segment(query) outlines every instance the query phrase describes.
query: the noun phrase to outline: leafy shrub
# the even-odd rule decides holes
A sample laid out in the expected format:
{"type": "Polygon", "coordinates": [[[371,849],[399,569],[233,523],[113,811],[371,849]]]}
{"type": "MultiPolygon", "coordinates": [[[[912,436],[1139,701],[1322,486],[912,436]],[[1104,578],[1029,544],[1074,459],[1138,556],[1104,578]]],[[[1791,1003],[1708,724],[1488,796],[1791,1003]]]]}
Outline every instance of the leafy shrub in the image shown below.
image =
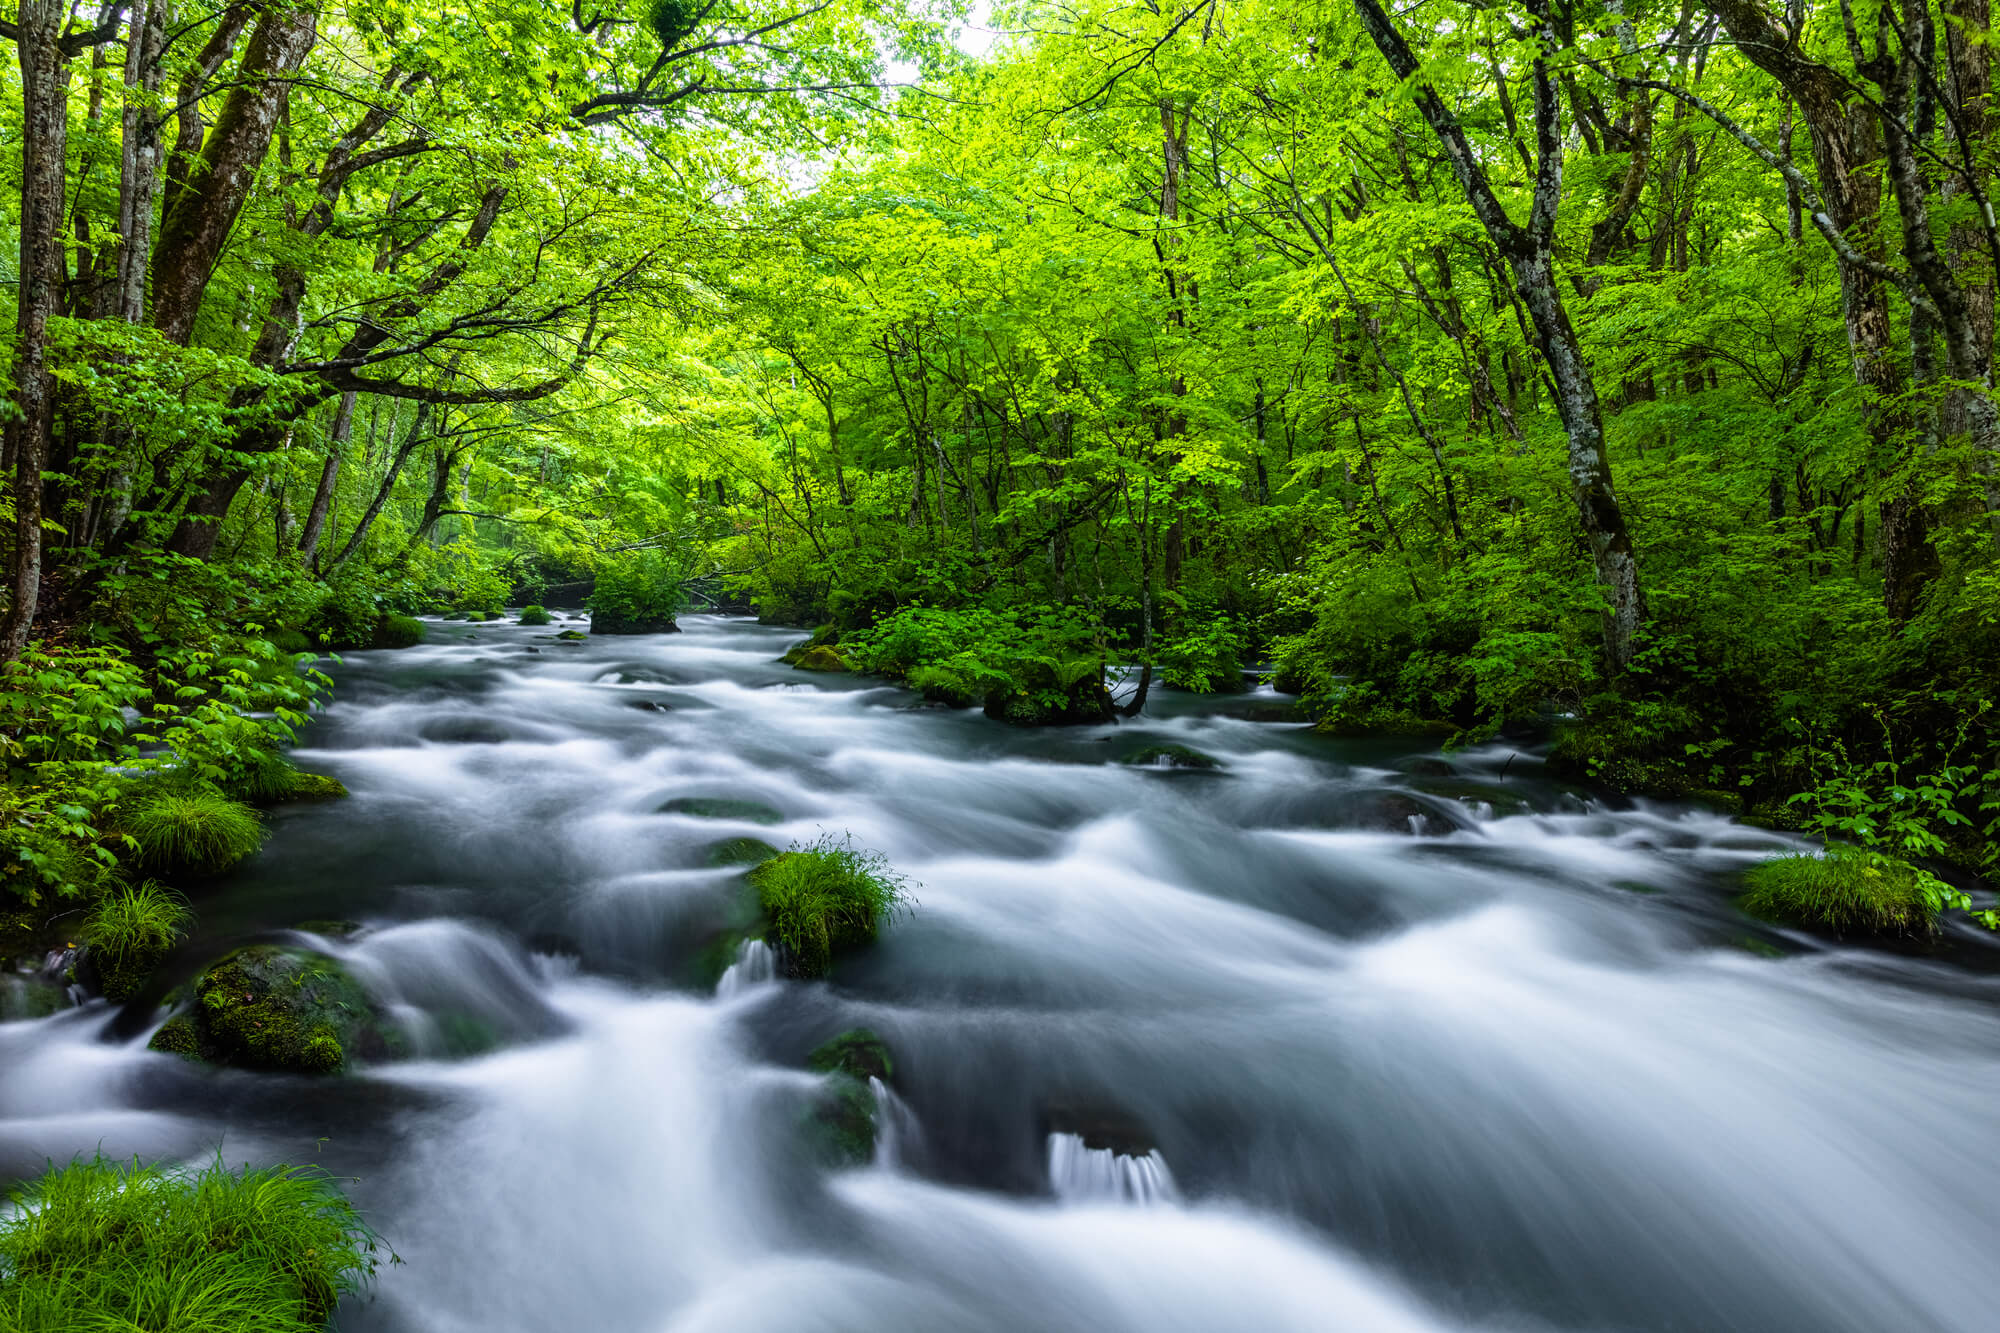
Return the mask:
{"type": "Polygon", "coordinates": [[[183,897],[150,881],[138,885],[115,889],[101,897],[82,927],[102,994],[113,1001],[123,1001],[136,992],[161,958],[183,938],[192,916],[183,897]]]}
{"type": "Polygon", "coordinates": [[[942,609],[909,606],[884,619],[871,630],[842,636],[839,654],[863,669],[902,678],[928,698],[961,707],[983,706],[989,715],[1018,724],[1106,720],[1111,710],[1103,685],[1103,654],[1093,625],[1060,607],[1008,616],[984,608],[942,609]]]}
{"type": "Polygon", "coordinates": [[[552,618],[543,606],[531,604],[522,608],[520,615],[520,624],[527,626],[544,626],[551,623],[552,618]]]}
{"type": "Polygon", "coordinates": [[[625,552],[606,558],[596,571],[596,583],[587,601],[594,633],[639,633],[675,628],[675,617],[685,604],[685,590],[693,565],[694,552],[691,548],[672,552],[656,549],[625,552]]]}
{"type": "Polygon", "coordinates": [[[1161,678],[1168,685],[1200,693],[1240,690],[1243,686],[1241,668],[1245,640],[1240,628],[1226,616],[1217,615],[1162,645],[1156,655],[1161,671],[1161,678]]]}
{"type": "Polygon", "coordinates": [[[794,844],[788,851],[753,868],[749,873],[767,922],[769,939],[784,950],[795,974],[805,977],[824,976],[835,953],[873,941],[881,924],[906,901],[906,881],[894,872],[881,854],[854,847],[851,837],[835,838],[829,833],[807,845],[794,844]]]}
{"type": "Polygon", "coordinates": [[[359,1290],[374,1276],[377,1238],[329,1178],[315,1171],[283,1167],[232,1172],[218,1161],[199,1171],[107,1162],[101,1158],[57,1168],[12,1193],[15,1209],[0,1225],[0,1327],[12,1333],[59,1333],[115,1329],[131,1333],[305,1333],[325,1327],[342,1296],[359,1290]]]}
{"type": "Polygon", "coordinates": [[[1926,893],[1925,875],[1913,867],[1889,857],[1858,849],[1832,848],[1823,855],[1802,854],[1775,858],[1752,867],[1744,876],[1748,889],[1741,901],[1745,910],[1764,918],[1795,921],[1837,930],[1882,933],[1930,931],[1942,905],[1934,895],[1926,893]]]}
{"type": "Polygon", "coordinates": [[[372,645],[378,648],[397,649],[413,646],[423,641],[425,632],[422,622],[411,616],[392,614],[384,617],[376,627],[372,645]]]}
{"type": "Polygon", "coordinates": [[[142,795],[120,816],[121,829],[137,843],[142,862],[154,868],[210,873],[225,869],[256,851],[264,833],[254,810],[215,791],[199,788],[170,788],[142,795]]]}

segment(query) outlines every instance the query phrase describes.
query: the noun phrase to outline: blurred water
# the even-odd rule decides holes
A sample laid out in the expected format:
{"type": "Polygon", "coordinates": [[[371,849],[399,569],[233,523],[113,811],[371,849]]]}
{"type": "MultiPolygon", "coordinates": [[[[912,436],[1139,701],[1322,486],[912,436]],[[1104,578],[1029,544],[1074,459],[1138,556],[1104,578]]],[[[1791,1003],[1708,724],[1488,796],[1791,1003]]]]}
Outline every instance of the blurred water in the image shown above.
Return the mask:
{"type": "Polygon", "coordinates": [[[1691,809],[1603,809],[1502,744],[1440,760],[1392,742],[1334,742],[1264,717],[1270,701],[1166,695],[1147,717],[1118,726],[1021,732],[858,678],[802,675],[772,660],[798,635],[720,618],[689,618],[685,634],[563,645],[520,626],[433,625],[429,646],[350,656],[299,761],[345,781],[350,801],[277,813],[270,847],[237,875],[197,892],[200,934],[168,967],[177,976],[246,938],[292,939],[341,955],[395,1020],[415,1058],[322,1083],[198,1069],[142,1049],[157,1013],[94,1005],[0,1027],[0,1175],[82,1152],[318,1162],[343,1175],[404,1262],[341,1316],[347,1330],[1330,1330],[1984,1330],[1994,1325],[1981,1259],[2000,1217],[2000,1167],[1982,1138],[2000,1094],[2000,995],[1984,940],[1956,937],[1936,951],[1837,949],[1740,918],[1728,876],[1785,841],[1691,809]],[[827,986],[776,980],[770,958],[715,953],[746,917],[740,868],[712,863],[728,839],[803,840],[848,831],[912,877],[915,906],[827,986]],[[817,1165],[799,1128],[824,1087],[804,1056],[831,1035],[863,1025],[881,1033],[895,1057],[877,1165],[838,1173],[817,1165]],[[1118,763],[1159,743],[1187,744],[1222,761],[1216,772],[1118,763]],[[363,924],[340,938],[271,934],[325,918],[363,924]],[[1132,1208],[1128,1178],[1155,1163],[1154,1207],[1132,1208]],[[719,819],[664,808],[679,800],[734,801],[719,819]],[[1117,1125],[1115,1150],[1073,1124],[1117,1125]]]}

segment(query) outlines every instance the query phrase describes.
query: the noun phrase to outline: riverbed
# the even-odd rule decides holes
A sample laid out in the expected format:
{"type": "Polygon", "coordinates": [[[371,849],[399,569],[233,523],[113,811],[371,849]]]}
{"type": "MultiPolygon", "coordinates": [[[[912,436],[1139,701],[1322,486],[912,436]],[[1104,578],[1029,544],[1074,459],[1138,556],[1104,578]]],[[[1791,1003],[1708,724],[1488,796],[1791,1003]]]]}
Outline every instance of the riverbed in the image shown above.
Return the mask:
{"type": "Polygon", "coordinates": [[[406,1032],[414,1057],[321,1081],[205,1069],[144,1049],[164,1013],[97,1002],[0,1028],[0,1175],[81,1154],[315,1163],[342,1177],[398,1258],[340,1327],[381,1333],[1128,1330],[1784,1330],[1975,1333],[1996,1326],[1986,1253],[2000,1227],[2000,1011],[1991,944],[1964,931],[1933,949],[1851,946],[1750,921],[1731,902],[1736,872],[1796,843],[1692,807],[1607,802],[1547,779],[1534,753],[1501,743],[1443,756],[1406,742],[1332,740],[1286,720],[1281,697],[1161,695],[1145,716],[1107,727],[1019,730],[862,677],[803,674],[774,660],[799,634],[724,617],[687,617],[682,634],[560,642],[550,629],[431,622],[429,643],[329,665],[339,688],[295,758],[348,784],[349,800],[277,811],[264,852],[193,896],[200,926],[168,968],[181,976],[243,940],[279,938],[336,952],[406,1032]],[[805,842],[829,833],[880,851],[911,880],[912,906],[826,984],[771,979],[753,964],[716,983],[713,944],[742,913],[741,869],[710,863],[719,841],[805,842]],[[853,1027],[879,1032],[896,1060],[873,1164],[830,1170],[799,1133],[821,1085],[805,1054],[853,1027]],[[1153,744],[1187,745],[1221,762],[1210,771],[1121,762],[1153,744]],[[347,938],[276,933],[326,919],[360,923],[347,938]]]}

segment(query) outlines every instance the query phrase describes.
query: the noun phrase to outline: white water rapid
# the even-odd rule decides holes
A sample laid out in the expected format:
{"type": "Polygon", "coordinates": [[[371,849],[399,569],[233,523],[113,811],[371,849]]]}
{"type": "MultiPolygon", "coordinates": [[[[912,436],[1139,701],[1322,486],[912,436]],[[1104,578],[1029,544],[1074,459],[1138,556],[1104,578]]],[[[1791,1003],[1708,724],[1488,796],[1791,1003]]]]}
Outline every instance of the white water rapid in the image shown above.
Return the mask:
{"type": "Polygon", "coordinates": [[[1688,807],[1609,808],[1554,784],[1507,745],[1440,758],[1401,743],[1333,740],[1267,717],[1276,696],[1161,696],[1146,716],[1115,726],[1022,732],[861,678],[800,674],[773,660],[799,635],[728,618],[689,617],[684,634],[560,643],[529,627],[431,623],[428,645],[350,655],[298,761],[348,784],[350,800],[275,812],[268,848],[236,874],[193,891],[200,926],[163,983],[249,938],[310,942],[341,957],[399,1025],[410,1056],[321,1082],[198,1067],[144,1048],[162,1013],[96,1001],[37,1017],[12,985],[0,1020],[0,1176],[80,1153],[316,1163],[342,1177],[402,1262],[340,1312],[345,1333],[1288,1333],[1441,1333],[1448,1330],[1979,1333],[1999,1325],[1987,1254],[2000,1223],[2000,1162],[1986,1138],[2000,1095],[2000,988],[1991,941],[1963,932],[1932,948],[1856,948],[1755,924],[1732,906],[1731,874],[1788,842],[1688,807]],[[778,979],[768,951],[730,952],[744,918],[741,839],[783,847],[828,831],[881,851],[913,881],[914,905],[824,984],[778,979]],[[828,1085],[807,1054],[854,1028],[878,1032],[891,1054],[874,1165],[825,1167],[801,1130],[828,1085]],[[1219,769],[1136,767],[1119,761],[1163,743],[1204,751],[1219,769]],[[360,932],[282,933],[324,920],[359,922],[360,932]]]}

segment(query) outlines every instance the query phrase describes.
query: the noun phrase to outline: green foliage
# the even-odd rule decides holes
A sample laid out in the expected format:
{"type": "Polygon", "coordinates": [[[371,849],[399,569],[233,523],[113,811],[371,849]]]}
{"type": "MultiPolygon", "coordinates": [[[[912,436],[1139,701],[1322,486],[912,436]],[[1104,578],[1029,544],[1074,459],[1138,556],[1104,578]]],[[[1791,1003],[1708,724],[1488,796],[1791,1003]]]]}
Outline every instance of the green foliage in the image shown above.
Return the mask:
{"type": "Polygon", "coordinates": [[[1240,690],[1243,684],[1241,672],[1245,638],[1238,626],[1224,615],[1205,618],[1159,648],[1157,656],[1163,682],[1173,686],[1201,693],[1240,690]]]}
{"type": "Polygon", "coordinates": [[[781,948],[796,976],[824,977],[836,953],[874,941],[880,925],[908,901],[906,881],[892,870],[881,854],[855,847],[850,836],[838,839],[829,833],[808,844],[795,844],[785,853],[758,865],[749,872],[773,944],[781,948]]]}
{"type": "Polygon", "coordinates": [[[197,788],[167,788],[138,795],[119,816],[120,830],[136,843],[142,863],[154,869],[202,874],[223,871],[253,853],[261,843],[264,832],[255,811],[214,791],[197,788]]]}
{"type": "Polygon", "coordinates": [[[379,648],[397,649],[413,646],[423,641],[425,632],[422,622],[413,617],[391,614],[383,618],[376,628],[372,645],[379,648]]]}
{"type": "Polygon", "coordinates": [[[1929,932],[1942,905],[1919,870],[1881,854],[1857,849],[1833,848],[1822,855],[1804,854],[1775,858],[1753,867],[1744,875],[1748,890],[1740,900],[1745,910],[1768,919],[1794,921],[1836,930],[1875,933],[1929,932]]]}
{"type": "Polygon", "coordinates": [[[0,1327],[15,1333],[309,1333],[325,1327],[342,1297],[362,1290],[375,1273],[378,1239],[328,1177],[315,1171],[284,1167],[232,1172],[219,1161],[199,1170],[96,1160],[73,1162],[13,1191],[14,1212],[0,1222],[0,1327]]]}
{"type": "Polygon", "coordinates": [[[551,623],[552,618],[542,606],[534,604],[530,604],[523,607],[520,614],[520,623],[525,626],[545,626],[551,623]]]}
{"type": "Polygon", "coordinates": [[[82,933],[89,945],[91,962],[105,997],[116,1002],[131,998],[163,956],[183,939],[193,916],[182,896],[149,880],[138,885],[115,889],[101,897],[83,925],[82,933]]]}
{"type": "Polygon", "coordinates": [[[595,572],[596,583],[587,601],[593,633],[646,633],[674,627],[676,614],[683,608],[695,552],[686,549],[666,550],[654,548],[619,553],[602,559],[595,572]]]}
{"type": "Polygon", "coordinates": [[[989,714],[1019,724],[1059,721],[1105,720],[1110,712],[1103,684],[1103,651],[1095,628],[1075,613],[1059,608],[1037,608],[1009,616],[981,608],[943,609],[909,606],[887,617],[870,630],[842,635],[839,654],[863,669],[902,678],[928,698],[961,707],[983,706],[989,714]]]}

